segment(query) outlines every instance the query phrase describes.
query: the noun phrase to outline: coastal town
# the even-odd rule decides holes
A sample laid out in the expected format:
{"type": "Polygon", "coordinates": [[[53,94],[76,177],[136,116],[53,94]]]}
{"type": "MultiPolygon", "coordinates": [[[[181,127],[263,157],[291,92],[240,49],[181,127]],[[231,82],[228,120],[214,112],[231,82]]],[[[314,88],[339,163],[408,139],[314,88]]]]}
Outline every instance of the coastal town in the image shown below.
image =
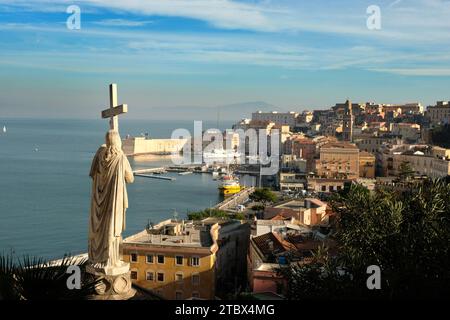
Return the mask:
{"type": "MultiPolygon", "coordinates": [[[[339,314],[385,318],[392,310],[384,311],[380,302],[391,302],[403,314],[422,308],[429,314],[450,302],[450,11],[450,0],[317,1],[287,0],[149,0],[117,1],[95,0],[0,0],[0,83],[0,305],[12,315],[35,308],[34,315],[56,315],[54,301],[86,302],[99,310],[99,317],[130,317],[142,306],[144,315],[159,319],[286,319],[294,317],[335,318],[339,314]],[[421,301],[436,301],[431,308],[421,301]]],[[[67,313],[95,316],[83,307],[63,309],[67,313]]]]}
{"type": "MultiPolygon", "coordinates": [[[[153,177],[170,170],[180,174],[210,173],[218,182],[218,190],[223,196],[223,201],[213,207],[189,213],[187,217],[178,217],[146,226],[141,232],[125,238],[123,242],[123,259],[130,264],[131,278],[135,286],[148,290],[162,299],[233,299],[245,295],[259,300],[284,299],[289,295],[289,278],[279,270],[294,265],[305,266],[315,262],[317,253],[325,248],[329,257],[338,256],[340,248],[335,237],[340,215],[332,204],[334,196],[359,185],[370,193],[385,190],[392,192],[415,191],[432,179],[447,179],[450,173],[450,101],[438,101],[435,105],[424,108],[420,103],[395,104],[353,103],[348,100],[328,109],[296,112],[254,112],[251,119],[242,119],[234,125],[233,129],[264,131],[269,136],[278,129],[279,149],[279,171],[275,174],[262,177],[260,164],[248,164],[249,145],[239,148],[239,138],[231,139],[236,143],[227,151],[225,138],[221,150],[212,151],[221,155],[206,163],[206,153],[201,164],[167,167],[149,171],[153,177]],[[247,186],[240,184],[240,177],[245,174],[255,175],[256,186],[247,186]],[[239,154],[243,161],[229,161],[228,151],[235,160],[237,149],[244,150],[245,155],[239,154]]],[[[126,137],[123,142],[124,152],[130,156],[148,153],[161,154],[180,152],[190,139],[158,139],[126,137]]]]}

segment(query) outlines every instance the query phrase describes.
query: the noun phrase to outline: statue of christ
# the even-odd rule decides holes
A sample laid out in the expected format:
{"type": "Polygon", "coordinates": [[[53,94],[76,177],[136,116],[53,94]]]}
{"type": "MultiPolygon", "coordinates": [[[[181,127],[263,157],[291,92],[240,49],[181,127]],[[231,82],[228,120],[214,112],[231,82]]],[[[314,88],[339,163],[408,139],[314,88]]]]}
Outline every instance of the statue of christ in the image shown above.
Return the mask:
{"type": "Polygon", "coordinates": [[[106,145],[102,145],[98,150],[93,160],[90,172],[90,176],[93,180],[90,212],[89,231],[89,262],[96,269],[101,269],[119,267],[124,264],[120,257],[119,247],[121,242],[121,234],[125,227],[125,216],[128,205],[128,200],[126,187],[126,183],[132,183],[134,179],[133,173],[128,160],[122,150],[121,141],[119,134],[116,130],[109,130],[106,135],[106,145]]]}

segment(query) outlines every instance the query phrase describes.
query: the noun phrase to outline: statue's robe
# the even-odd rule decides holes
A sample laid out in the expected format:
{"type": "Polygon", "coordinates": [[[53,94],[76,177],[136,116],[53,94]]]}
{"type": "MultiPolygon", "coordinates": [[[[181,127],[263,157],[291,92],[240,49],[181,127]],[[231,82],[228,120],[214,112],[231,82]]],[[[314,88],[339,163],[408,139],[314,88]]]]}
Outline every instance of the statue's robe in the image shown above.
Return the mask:
{"type": "Polygon", "coordinates": [[[121,241],[121,234],[125,227],[125,216],[128,205],[128,199],[126,187],[126,183],[133,183],[133,173],[128,160],[121,150],[107,159],[106,145],[102,145],[98,150],[93,160],[89,176],[93,179],[92,188],[89,241],[89,261],[97,267],[103,267],[116,266],[120,264],[120,257],[119,248],[121,241]]]}

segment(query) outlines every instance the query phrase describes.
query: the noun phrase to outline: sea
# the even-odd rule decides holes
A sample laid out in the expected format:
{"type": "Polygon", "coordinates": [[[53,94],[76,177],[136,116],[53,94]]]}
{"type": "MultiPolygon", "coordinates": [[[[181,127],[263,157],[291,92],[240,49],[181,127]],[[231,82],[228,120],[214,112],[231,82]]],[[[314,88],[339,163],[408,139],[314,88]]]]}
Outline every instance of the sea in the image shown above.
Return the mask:
{"type": "MultiPolygon", "coordinates": [[[[98,147],[104,143],[105,134],[108,129],[108,120],[86,120],[0,119],[0,253],[12,253],[17,256],[28,255],[50,259],[87,252],[87,244],[91,183],[89,172],[92,159],[98,147]],[[2,131],[4,125],[7,132],[2,131]]],[[[175,177],[175,181],[160,180],[136,177],[134,183],[128,185],[129,206],[124,237],[143,230],[149,222],[155,223],[170,218],[184,219],[188,212],[213,206],[222,200],[217,190],[218,182],[213,180],[210,174],[194,174],[181,176],[175,173],[166,174],[175,177]]],[[[119,119],[121,136],[147,134],[154,138],[169,138],[174,130],[180,128],[188,129],[193,135],[193,122],[185,121],[125,120],[119,119]]],[[[172,164],[170,156],[143,156],[129,159],[133,169],[159,167],[172,164]]],[[[203,129],[214,128],[222,129],[231,128],[231,123],[203,122],[203,129]]],[[[246,184],[251,185],[256,182],[250,177],[246,177],[246,184]]]]}

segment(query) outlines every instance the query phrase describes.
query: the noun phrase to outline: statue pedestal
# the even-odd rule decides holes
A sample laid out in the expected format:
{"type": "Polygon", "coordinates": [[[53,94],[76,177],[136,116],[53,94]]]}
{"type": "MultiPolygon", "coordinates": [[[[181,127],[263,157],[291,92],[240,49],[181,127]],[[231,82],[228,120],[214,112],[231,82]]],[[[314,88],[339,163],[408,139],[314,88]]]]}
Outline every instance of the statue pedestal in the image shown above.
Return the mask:
{"type": "Polygon", "coordinates": [[[95,287],[96,294],[90,297],[91,300],[126,300],[132,298],[136,292],[131,286],[132,282],[130,276],[129,264],[124,262],[121,266],[100,268],[96,268],[92,265],[88,265],[85,271],[97,277],[95,278],[101,280],[95,287]]]}

